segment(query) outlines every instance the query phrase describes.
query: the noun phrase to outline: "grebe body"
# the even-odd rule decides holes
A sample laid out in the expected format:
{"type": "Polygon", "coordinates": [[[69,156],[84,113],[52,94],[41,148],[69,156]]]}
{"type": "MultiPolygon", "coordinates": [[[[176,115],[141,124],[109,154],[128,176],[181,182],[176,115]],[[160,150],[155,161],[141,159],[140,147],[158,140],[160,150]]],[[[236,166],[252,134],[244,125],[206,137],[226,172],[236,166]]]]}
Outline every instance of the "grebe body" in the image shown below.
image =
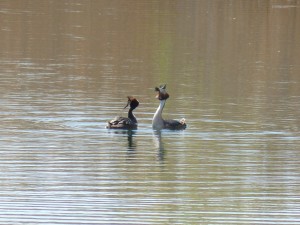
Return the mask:
{"type": "Polygon", "coordinates": [[[133,110],[138,107],[139,103],[137,99],[132,97],[128,96],[128,100],[127,104],[124,108],[124,109],[128,106],[130,106],[128,113],[128,117],[117,117],[109,122],[107,124],[106,128],[109,129],[129,129],[127,130],[133,129],[137,129],[138,123],[136,118],[133,113],[133,110]]]}
{"type": "Polygon", "coordinates": [[[177,130],[181,130],[186,128],[186,126],[185,119],[181,119],[180,121],[174,120],[164,120],[162,117],[162,112],[165,105],[166,101],[169,97],[169,95],[166,91],[166,85],[162,85],[164,86],[156,87],[155,89],[158,93],[156,97],[158,100],[159,98],[160,103],[155,113],[152,121],[152,125],[153,129],[158,130],[164,129],[177,130]]]}

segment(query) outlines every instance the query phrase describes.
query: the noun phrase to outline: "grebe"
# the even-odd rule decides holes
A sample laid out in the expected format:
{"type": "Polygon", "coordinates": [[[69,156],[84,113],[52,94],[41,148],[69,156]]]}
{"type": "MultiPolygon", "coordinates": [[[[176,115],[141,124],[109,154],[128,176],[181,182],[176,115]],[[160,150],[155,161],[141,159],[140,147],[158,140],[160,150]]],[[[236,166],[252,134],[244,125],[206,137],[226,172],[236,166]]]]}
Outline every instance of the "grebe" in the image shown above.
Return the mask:
{"type": "Polygon", "coordinates": [[[128,118],[124,117],[117,117],[109,122],[108,123],[106,127],[106,128],[111,129],[137,129],[138,123],[136,118],[133,113],[133,110],[139,105],[139,101],[135,98],[130,96],[127,96],[128,100],[127,105],[123,108],[125,109],[129,104],[130,106],[130,108],[128,112],[128,118]]]}
{"type": "Polygon", "coordinates": [[[155,91],[159,92],[158,93],[158,95],[156,96],[160,101],[159,107],[157,109],[155,113],[152,121],[152,125],[153,129],[158,130],[164,129],[179,130],[185,129],[186,127],[185,119],[181,119],[180,121],[174,120],[164,120],[162,117],[162,112],[165,105],[166,101],[169,97],[169,95],[166,91],[166,85],[163,85],[158,88],[159,87],[155,87],[155,91]]]}

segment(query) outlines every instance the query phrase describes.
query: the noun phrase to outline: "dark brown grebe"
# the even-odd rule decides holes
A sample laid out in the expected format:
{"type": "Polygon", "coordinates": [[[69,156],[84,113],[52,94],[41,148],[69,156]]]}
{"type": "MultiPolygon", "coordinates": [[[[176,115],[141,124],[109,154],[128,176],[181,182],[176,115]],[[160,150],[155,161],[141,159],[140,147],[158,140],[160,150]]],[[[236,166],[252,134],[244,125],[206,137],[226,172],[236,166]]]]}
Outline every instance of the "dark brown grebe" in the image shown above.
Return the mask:
{"type": "Polygon", "coordinates": [[[128,96],[128,100],[127,104],[124,108],[124,109],[128,106],[130,106],[130,108],[128,112],[128,118],[124,117],[117,117],[109,122],[108,123],[106,127],[106,128],[111,129],[137,129],[138,123],[136,118],[133,113],[133,110],[139,105],[139,101],[137,99],[130,96],[128,96]]]}
{"type": "Polygon", "coordinates": [[[162,117],[162,112],[165,105],[166,101],[169,97],[169,95],[166,91],[166,85],[163,85],[158,88],[159,87],[155,87],[155,91],[159,92],[158,93],[158,95],[156,96],[160,101],[159,107],[157,109],[155,113],[152,121],[152,125],[153,129],[158,130],[164,129],[179,130],[185,129],[186,127],[185,119],[181,119],[180,121],[174,120],[164,120],[162,117]]]}

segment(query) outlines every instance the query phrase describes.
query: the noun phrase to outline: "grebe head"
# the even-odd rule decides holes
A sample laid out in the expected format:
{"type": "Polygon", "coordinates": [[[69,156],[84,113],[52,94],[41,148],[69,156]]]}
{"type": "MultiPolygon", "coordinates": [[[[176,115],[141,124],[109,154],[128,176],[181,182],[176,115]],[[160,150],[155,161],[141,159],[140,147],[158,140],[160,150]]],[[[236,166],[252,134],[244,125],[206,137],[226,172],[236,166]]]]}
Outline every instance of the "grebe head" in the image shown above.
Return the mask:
{"type": "Polygon", "coordinates": [[[127,104],[124,108],[124,109],[130,105],[130,107],[132,110],[136,108],[137,106],[138,108],[139,102],[136,98],[135,98],[131,96],[126,97],[128,98],[128,100],[127,104]]]}
{"type": "Polygon", "coordinates": [[[156,97],[157,99],[161,100],[165,100],[169,98],[169,95],[166,91],[166,83],[165,85],[161,85],[158,89],[158,87],[155,87],[155,91],[159,92],[158,93],[156,97]]]}

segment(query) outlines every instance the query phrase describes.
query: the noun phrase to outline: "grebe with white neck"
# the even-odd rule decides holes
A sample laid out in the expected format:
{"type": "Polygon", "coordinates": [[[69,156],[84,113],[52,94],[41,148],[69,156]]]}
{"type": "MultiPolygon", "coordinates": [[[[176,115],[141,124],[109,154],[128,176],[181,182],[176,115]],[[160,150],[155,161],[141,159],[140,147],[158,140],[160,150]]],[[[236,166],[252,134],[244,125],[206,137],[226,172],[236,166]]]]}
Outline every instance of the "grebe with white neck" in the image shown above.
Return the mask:
{"type": "Polygon", "coordinates": [[[155,87],[155,91],[159,92],[157,93],[159,94],[155,97],[160,100],[160,103],[155,113],[152,121],[152,125],[153,129],[158,130],[164,129],[179,130],[185,129],[186,127],[185,119],[181,119],[180,121],[174,120],[164,120],[162,117],[162,112],[165,105],[166,101],[169,97],[169,95],[166,91],[166,85],[163,85],[158,88],[159,87],[155,87]]]}
{"type": "Polygon", "coordinates": [[[128,106],[130,106],[128,113],[128,118],[124,117],[117,117],[109,122],[107,124],[106,128],[111,129],[129,129],[127,130],[133,129],[137,129],[138,123],[136,118],[133,113],[133,110],[138,107],[139,103],[139,102],[136,98],[129,96],[128,95],[128,100],[127,104],[124,108],[124,109],[128,106]]]}

